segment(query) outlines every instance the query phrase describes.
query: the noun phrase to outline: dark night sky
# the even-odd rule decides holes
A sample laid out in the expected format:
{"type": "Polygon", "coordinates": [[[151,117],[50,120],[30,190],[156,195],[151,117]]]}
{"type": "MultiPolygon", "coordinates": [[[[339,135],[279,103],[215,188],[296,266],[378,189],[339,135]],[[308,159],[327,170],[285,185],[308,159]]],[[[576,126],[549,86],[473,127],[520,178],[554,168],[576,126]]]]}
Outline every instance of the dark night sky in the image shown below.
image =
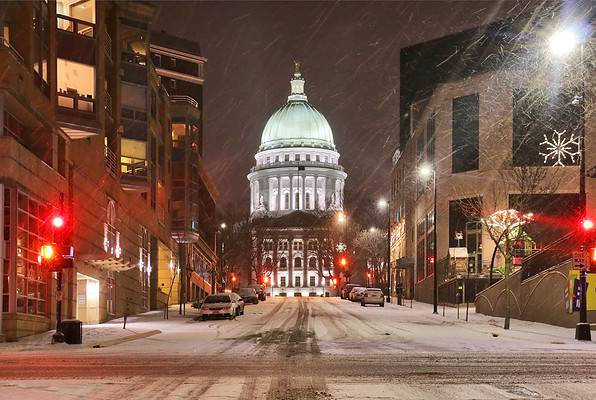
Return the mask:
{"type": "Polygon", "coordinates": [[[336,145],[341,155],[340,161],[349,175],[346,184],[346,206],[350,209],[368,207],[369,201],[378,196],[389,195],[391,157],[398,143],[399,101],[399,56],[400,48],[518,13],[528,4],[524,3],[493,1],[402,1],[377,3],[353,2],[346,3],[328,2],[163,2],[155,28],[200,42],[203,54],[207,57],[204,99],[205,157],[212,176],[221,194],[220,203],[223,207],[248,209],[248,183],[246,176],[254,161],[262,130],[269,116],[287,100],[293,58],[300,60],[310,102],[326,116],[333,130],[336,145]]]}

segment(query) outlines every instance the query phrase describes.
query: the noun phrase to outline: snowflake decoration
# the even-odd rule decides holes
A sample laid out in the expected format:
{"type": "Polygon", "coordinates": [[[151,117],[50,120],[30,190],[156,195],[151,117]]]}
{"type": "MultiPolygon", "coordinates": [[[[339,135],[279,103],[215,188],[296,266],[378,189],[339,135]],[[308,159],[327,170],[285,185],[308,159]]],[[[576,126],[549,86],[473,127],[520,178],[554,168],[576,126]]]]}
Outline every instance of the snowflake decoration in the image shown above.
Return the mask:
{"type": "Polygon", "coordinates": [[[570,159],[572,163],[575,163],[576,157],[580,157],[580,138],[571,133],[571,138],[564,137],[566,130],[560,132],[554,129],[550,141],[545,133],[544,137],[544,141],[539,144],[546,147],[545,153],[541,152],[539,154],[544,157],[544,163],[546,164],[549,160],[556,161],[552,166],[564,166],[566,161],[570,159]]]}
{"type": "Polygon", "coordinates": [[[347,245],[345,243],[341,242],[336,245],[336,250],[339,252],[345,252],[343,251],[347,250],[347,245]]]}

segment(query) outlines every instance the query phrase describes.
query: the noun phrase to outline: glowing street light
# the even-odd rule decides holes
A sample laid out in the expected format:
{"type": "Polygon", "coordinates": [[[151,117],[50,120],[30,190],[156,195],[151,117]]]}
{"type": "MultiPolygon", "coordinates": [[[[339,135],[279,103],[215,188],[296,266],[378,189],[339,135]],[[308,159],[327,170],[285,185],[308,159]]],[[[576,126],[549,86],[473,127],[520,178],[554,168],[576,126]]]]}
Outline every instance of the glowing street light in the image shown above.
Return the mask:
{"type": "Polygon", "coordinates": [[[573,30],[569,29],[562,29],[554,32],[549,38],[548,43],[549,49],[552,54],[557,57],[565,57],[573,51],[581,43],[577,35],[573,30]]]}
{"type": "Polygon", "coordinates": [[[420,166],[418,172],[420,177],[426,180],[427,179],[431,178],[433,176],[434,170],[430,164],[426,163],[420,166]]]}
{"type": "Polygon", "coordinates": [[[222,229],[226,229],[227,228],[227,224],[224,222],[223,221],[220,225],[221,230],[222,229]]]}
{"type": "Polygon", "coordinates": [[[53,227],[58,229],[63,227],[65,222],[64,223],[64,218],[61,216],[54,216],[52,220],[52,225],[53,227]]]}
{"type": "Polygon", "coordinates": [[[337,215],[337,219],[338,223],[343,224],[345,224],[347,220],[347,219],[346,215],[342,212],[339,212],[337,215]]]}
{"type": "Polygon", "coordinates": [[[369,230],[369,232],[373,233],[377,231],[377,228],[375,227],[370,227],[369,230]]]}

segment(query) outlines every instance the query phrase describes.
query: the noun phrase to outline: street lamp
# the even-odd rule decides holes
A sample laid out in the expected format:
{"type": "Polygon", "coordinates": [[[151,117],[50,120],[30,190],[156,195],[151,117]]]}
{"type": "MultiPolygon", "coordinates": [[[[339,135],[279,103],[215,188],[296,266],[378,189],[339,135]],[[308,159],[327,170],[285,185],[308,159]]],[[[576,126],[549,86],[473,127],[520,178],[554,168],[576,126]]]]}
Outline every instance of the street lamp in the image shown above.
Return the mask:
{"type": "MultiPolygon", "coordinates": [[[[581,93],[575,96],[572,104],[580,107],[581,125],[581,130],[579,136],[580,166],[579,164],[579,190],[582,224],[584,231],[592,230],[594,226],[591,220],[586,219],[586,191],[585,182],[586,174],[585,151],[585,92],[584,43],[584,38],[580,37],[580,32],[576,29],[568,28],[556,30],[551,36],[548,41],[549,50],[554,56],[562,58],[568,56],[579,46],[579,78],[581,86],[581,93]],[[588,226],[584,225],[588,221],[588,226]]],[[[580,281],[582,298],[580,305],[580,320],[576,327],[575,336],[576,340],[591,340],[590,326],[587,322],[587,313],[585,310],[585,299],[586,293],[585,289],[586,271],[585,264],[580,270],[580,281]]],[[[587,247],[585,242],[582,250],[587,253],[587,247]]],[[[584,258],[587,259],[586,253],[584,258]]]]}
{"type": "Polygon", "coordinates": [[[215,294],[217,289],[216,275],[221,270],[223,253],[224,251],[224,246],[223,239],[220,240],[221,245],[218,248],[218,243],[217,238],[222,235],[223,230],[227,228],[227,224],[224,222],[220,223],[218,230],[216,229],[214,237],[214,251],[216,258],[216,263],[215,267],[212,272],[211,279],[211,294],[215,294]]]}
{"type": "Polygon", "coordinates": [[[376,227],[370,227],[369,230],[370,233],[372,233],[376,232],[377,228],[376,230],[376,227]]]}
{"type": "Polygon", "coordinates": [[[390,230],[390,202],[384,199],[380,199],[378,202],[378,208],[386,210],[387,224],[387,252],[386,256],[387,276],[387,302],[391,304],[391,273],[390,250],[390,237],[391,239],[390,230]]]}
{"type": "Polygon", "coordinates": [[[433,193],[433,253],[432,257],[433,271],[433,314],[438,314],[438,289],[437,266],[437,201],[436,178],[436,168],[427,163],[420,166],[419,171],[419,176],[423,179],[428,180],[432,175],[433,193]]]}

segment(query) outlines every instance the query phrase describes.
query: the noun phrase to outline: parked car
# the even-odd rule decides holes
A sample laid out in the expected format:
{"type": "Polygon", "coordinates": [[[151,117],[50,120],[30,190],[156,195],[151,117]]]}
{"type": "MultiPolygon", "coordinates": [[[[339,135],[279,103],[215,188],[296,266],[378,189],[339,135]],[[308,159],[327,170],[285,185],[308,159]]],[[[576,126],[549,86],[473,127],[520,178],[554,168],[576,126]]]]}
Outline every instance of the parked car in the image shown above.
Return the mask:
{"type": "Polygon", "coordinates": [[[355,287],[350,291],[349,298],[352,302],[355,302],[360,301],[363,295],[366,288],[365,287],[357,286],[359,287],[355,287]]]}
{"type": "Polygon", "coordinates": [[[244,303],[241,297],[234,293],[222,293],[220,294],[215,294],[207,296],[202,303],[199,309],[199,313],[202,319],[205,320],[212,317],[227,317],[233,320],[236,316],[244,314],[244,303]]]}
{"type": "Polygon", "coordinates": [[[238,291],[238,295],[242,298],[245,304],[246,303],[258,304],[259,301],[257,293],[255,289],[248,287],[250,288],[242,288],[238,291]]]}
{"type": "Polygon", "coordinates": [[[362,287],[362,285],[358,284],[347,284],[346,286],[342,288],[341,293],[340,295],[342,299],[349,299],[349,295],[351,291],[354,287],[362,287]]]}
{"type": "Polygon", "coordinates": [[[264,288],[263,285],[256,284],[254,285],[249,285],[249,288],[253,288],[256,292],[259,300],[261,301],[265,301],[266,299],[266,293],[264,288]]]}
{"type": "Polygon", "coordinates": [[[361,300],[361,306],[365,306],[368,304],[377,304],[381,307],[384,307],[384,295],[381,289],[377,288],[366,288],[363,293],[361,300]]]}

